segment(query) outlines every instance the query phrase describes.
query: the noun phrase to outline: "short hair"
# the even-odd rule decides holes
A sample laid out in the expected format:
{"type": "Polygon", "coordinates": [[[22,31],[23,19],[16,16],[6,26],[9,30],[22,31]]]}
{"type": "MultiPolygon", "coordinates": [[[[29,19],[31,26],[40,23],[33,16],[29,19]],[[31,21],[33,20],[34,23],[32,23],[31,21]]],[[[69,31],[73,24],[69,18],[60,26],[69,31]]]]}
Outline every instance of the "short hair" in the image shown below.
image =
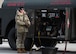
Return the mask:
{"type": "Polygon", "coordinates": [[[19,7],[18,11],[19,9],[19,11],[23,9],[21,8],[25,8],[23,7],[19,7]]]}
{"type": "Polygon", "coordinates": [[[19,7],[20,10],[25,7],[19,7]]]}

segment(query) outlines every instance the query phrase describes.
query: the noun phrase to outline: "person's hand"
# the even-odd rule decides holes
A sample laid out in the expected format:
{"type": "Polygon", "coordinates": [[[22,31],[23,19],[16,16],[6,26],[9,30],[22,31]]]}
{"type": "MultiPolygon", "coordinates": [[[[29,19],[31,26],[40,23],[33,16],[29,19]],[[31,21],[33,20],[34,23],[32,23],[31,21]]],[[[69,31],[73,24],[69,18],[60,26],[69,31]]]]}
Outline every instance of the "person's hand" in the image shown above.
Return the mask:
{"type": "Polygon", "coordinates": [[[29,28],[31,26],[28,24],[24,26],[27,28],[29,28]]]}
{"type": "Polygon", "coordinates": [[[43,24],[44,25],[46,25],[45,21],[43,24]]]}
{"type": "Polygon", "coordinates": [[[26,11],[24,10],[23,9],[23,14],[26,15],[26,11]]]}

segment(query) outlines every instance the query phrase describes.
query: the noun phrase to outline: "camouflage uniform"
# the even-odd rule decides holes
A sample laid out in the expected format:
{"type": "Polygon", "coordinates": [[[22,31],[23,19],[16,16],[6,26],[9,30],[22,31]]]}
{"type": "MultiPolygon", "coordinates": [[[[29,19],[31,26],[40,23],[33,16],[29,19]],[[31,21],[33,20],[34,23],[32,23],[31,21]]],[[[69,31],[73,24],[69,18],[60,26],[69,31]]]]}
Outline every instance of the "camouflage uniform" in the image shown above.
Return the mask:
{"type": "Polygon", "coordinates": [[[28,27],[30,26],[30,22],[28,16],[27,16],[25,11],[25,14],[20,13],[18,10],[17,10],[15,18],[16,24],[17,33],[17,37],[16,44],[17,48],[24,48],[24,41],[26,37],[26,33],[28,32],[28,27]]]}
{"type": "Polygon", "coordinates": [[[24,47],[24,43],[26,36],[26,32],[22,32],[22,33],[17,32],[17,37],[16,44],[17,48],[26,48],[24,47]]]}

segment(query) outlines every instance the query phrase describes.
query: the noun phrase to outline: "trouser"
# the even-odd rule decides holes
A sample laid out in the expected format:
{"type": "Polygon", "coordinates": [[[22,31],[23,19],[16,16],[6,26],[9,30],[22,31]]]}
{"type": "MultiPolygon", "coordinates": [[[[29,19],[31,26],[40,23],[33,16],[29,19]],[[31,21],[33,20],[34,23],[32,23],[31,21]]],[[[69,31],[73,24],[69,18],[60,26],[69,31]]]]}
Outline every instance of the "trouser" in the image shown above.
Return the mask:
{"type": "Polygon", "coordinates": [[[17,32],[17,36],[16,45],[17,48],[26,48],[24,47],[24,43],[26,36],[26,32],[22,32],[22,33],[17,32]]]}

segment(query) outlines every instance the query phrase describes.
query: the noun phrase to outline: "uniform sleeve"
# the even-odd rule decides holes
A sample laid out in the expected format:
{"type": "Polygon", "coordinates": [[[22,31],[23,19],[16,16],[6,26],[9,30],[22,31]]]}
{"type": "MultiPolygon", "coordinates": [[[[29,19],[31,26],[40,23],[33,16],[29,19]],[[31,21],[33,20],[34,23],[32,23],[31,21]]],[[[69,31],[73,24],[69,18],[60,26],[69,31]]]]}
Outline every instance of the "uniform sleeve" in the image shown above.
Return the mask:
{"type": "Polygon", "coordinates": [[[25,16],[25,23],[28,28],[31,24],[31,23],[27,15],[23,15],[25,16]]]}
{"type": "Polygon", "coordinates": [[[20,17],[16,15],[15,18],[16,23],[20,25],[25,25],[25,23],[18,18],[20,17]]]}

